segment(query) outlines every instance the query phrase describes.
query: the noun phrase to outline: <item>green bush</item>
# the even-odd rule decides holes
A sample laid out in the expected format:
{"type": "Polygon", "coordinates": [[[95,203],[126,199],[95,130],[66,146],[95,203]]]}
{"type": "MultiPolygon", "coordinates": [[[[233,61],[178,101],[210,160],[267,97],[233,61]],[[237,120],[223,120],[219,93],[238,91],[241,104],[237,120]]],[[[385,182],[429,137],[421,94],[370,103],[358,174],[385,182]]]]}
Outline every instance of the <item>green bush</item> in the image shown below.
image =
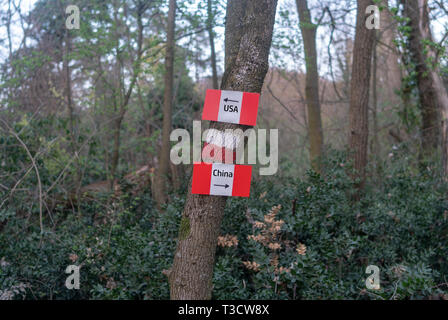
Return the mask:
{"type": "MultiPolygon", "coordinates": [[[[384,165],[384,175],[379,183],[368,185],[360,201],[351,201],[355,186],[346,173],[351,166],[344,162],[345,154],[335,153],[325,161],[325,174],[319,175],[310,171],[305,179],[278,176],[257,178],[253,181],[250,199],[233,198],[228,201],[222,226],[222,240],[217,249],[213,295],[213,299],[424,299],[447,294],[448,218],[447,186],[439,182],[436,176],[411,170],[405,159],[392,159],[384,165]],[[366,268],[369,264],[380,267],[381,290],[366,289],[366,268]]],[[[53,225],[41,235],[35,207],[30,219],[16,214],[14,206],[1,209],[0,219],[7,222],[0,233],[0,297],[20,299],[169,299],[169,287],[163,271],[171,267],[185,194],[173,194],[164,214],[157,212],[149,192],[138,196],[125,193],[117,199],[106,195],[91,202],[82,202],[79,214],[65,208],[52,213],[53,225]],[[81,290],[68,290],[65,286],[65,268],[71,264],[81,265],[81,290]]]]}

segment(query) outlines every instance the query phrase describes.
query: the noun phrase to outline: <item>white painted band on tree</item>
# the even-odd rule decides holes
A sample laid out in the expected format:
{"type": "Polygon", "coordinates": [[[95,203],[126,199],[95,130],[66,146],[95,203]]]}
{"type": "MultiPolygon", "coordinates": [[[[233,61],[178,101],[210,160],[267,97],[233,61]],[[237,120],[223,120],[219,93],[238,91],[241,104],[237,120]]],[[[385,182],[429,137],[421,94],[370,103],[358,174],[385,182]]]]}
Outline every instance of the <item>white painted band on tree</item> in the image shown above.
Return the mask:
{"type": "Polygon", "coordinates": [[[209,144],[210,144],[214,145],[218,147],[222,147],[233,150],[236,149],[241,139],[241,135],[231,133],[230,131],[223,132],[219,130],[213,129],[208,129],[205,141],[209,144]]]}

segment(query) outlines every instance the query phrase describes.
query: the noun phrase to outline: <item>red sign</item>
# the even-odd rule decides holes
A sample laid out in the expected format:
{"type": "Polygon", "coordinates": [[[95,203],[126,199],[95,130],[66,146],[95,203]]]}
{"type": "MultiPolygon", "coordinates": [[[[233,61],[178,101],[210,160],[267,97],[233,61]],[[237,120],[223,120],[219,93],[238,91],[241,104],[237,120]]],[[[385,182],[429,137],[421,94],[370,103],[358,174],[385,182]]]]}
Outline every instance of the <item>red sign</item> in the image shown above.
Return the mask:
{"type": "Polygon", "coordinates": [[[211,164],[205,163],[198,164],[194,164],[193,170],[192,191],[193,194],[215,195],[224,196],[250,197],[250,188],[252,167],[247,165],[240,165],[216,163],[211,164]]]}
{"type": "Polygon", "coordinates": [[[259,101],[260,94],[244,92],[208,89],[206,93],[205,101],[203,111],[202,120],[206,120],[231,123],[254,126],[256,125],[259,101]]]}

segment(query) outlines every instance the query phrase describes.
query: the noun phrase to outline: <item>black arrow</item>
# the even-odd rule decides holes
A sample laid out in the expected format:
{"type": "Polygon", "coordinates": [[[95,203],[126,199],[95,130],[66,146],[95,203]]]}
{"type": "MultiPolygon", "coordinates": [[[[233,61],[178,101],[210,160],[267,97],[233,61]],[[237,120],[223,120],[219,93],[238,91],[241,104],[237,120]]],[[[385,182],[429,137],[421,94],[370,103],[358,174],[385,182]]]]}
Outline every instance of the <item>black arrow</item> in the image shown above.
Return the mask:
{"type": "Polygon", "coordinates": [[[238,103],[239,101],[228,99],[230,98],[225,98],[224,101],[226,102],[231,101],[229,102],[234,102],[238,103]]]}
{"type": "Polygon", "coordinates": [[[214,185],[214,186],[223,187],[227,189],[229,186],[228,184],[223,185],[215,184],[214,185]]]}

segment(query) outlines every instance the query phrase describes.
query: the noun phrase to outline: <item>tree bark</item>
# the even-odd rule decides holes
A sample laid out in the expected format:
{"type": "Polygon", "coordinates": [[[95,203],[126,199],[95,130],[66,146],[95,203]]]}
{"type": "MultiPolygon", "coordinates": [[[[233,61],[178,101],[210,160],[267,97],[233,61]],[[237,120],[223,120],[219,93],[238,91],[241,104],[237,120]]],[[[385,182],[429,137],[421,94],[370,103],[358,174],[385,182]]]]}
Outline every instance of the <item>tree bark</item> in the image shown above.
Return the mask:
{"type": "MultiPolygon", "coordinates": [[[[174,257],[173,265],[167,274],[169,278],[171,299],[210,299],[212,292],[212,283],[214,262],[216,246],[227,197],[191,194],[191,181],[190,189],[182,217],[177,248],[174,257]]],[[[228,0],[227,4],[225,40],[225,71],[220,89],[251,92],[260,92],[268,69],[268,59],[272,38],[277,0],[228,0]]],[[[245,130],[246,126],[224,123],[212,122],[210,127],[219,130],[239,128],[245,130]]]]}
{"type": "Polygon", "coordinates": [[[379,101],[386,104],[399,105],[401,102],[400,97],[395,93],[401,89],[402,72],[399,64],[400,56],[397,48],[394,42],[397,35],[397,23],[394,19],[390,9],[389,0],[382,0],[381,5],[386,8],[380,14],[381,29],[376,30],[377,46],[378,67],[377,72],[378,73],[377,82],[382,84],[381,89],[382,94],[381,95],[379,101]]]}
{"type": "Polygon", "coordinates": [[[440,119],[438,95],[432,74],[433,70],[428,64],[426,59],[430,57],[431,53],[424,54],[425,49],[432,51],[430,47],[424,48],[424,40],[432,41],[431,31],[430,30],[427,0],[402,0],[404,5],[404,14],[409,20],[408,25],[411,27],[408,45],[412,60],[415,65],[415,69],[417,76],[417,87],[418,87],[422,121],[422,126],[421,131],[423,158],[432,155],[437,149],[439,143],[440,131],[440,119]]]}
{"type": "Polygon", "coordinates": [[[71,39],[69,29],[65,29],[64,46],[63,67],[65,75],[65,92],[69,125],[69,149],[75,159],[74,163],[76,171],[76,174],[74,178],[74,189],[78,192],[81,186],[81,168],[77,154],[77,148],[78,148],[76,135],[75,128],[75,117],[73,101],[72,94],[72,77],[71,72],[70,65],[71,39]]]}
{"type": "MultiPolygon", "coordinates": [[[[117,81],[115,87],[113,88],[114,98],[113,102],[116,113],[115,119],[113,122],[113,147],[110,172],[109,177],[111,191],[113,190],[120,157],[121,131],[122,123],[127,110],[131,95],[139,74],[143,52],[143,24],[142,19],[146,6],[143,1],[139,1],[136,3],[137,17],[137,28],[138,32],[137,39],[137,51],[133,66],[133,74],[127,91],[124,86],[125,80],[120,78],[122,74],[121,70],[122,66],[122,58],[119,52],[119,35],[117,30],[116,33],[116,38],[117,58],[116,71],[117,75],[116,78],[117,81]]],[[[117,25],[118,25],[118,3],[114,7],[114,18],[117,25]]]]}
{"type": "Polygon", "coordinates": [[[300,22],[300,27],[304,44],[306,65],[306,83],[305,90],[308,118],[308,132],[310,144],[310,161],[313,169],[317,172],[321,172],[321,165],[320,160],[322,155],[323,141],[323,136],[321,116],[321,108],[319,98],[319,79],[317,63],[316,40],[316,33],[317,25],[312,23],[310,11],[308,8],[307,0],[296,0],[297,11],[298,11],[300,22]]]}
{"type": "Polygon", "coordinates": [[[213,83],[213,89],[219,89],[217,70],[216,56],[214,39],[213,22],[213,17],[214,19],[212,8],[212,0],[208,0],[208,19],[207,23],[208,23],[207,29],[208,29],[209,38],[211,54],[212,79],[213,83]]]}
{"type": "Polygon", "coordinates": [[[9,55],[9,59],[13,58],[12,57],[12,51],[13,53],[12,46],[11,27],[12,16],[11,5],[11,0],[8,0],[8,7],[7,14],[7,18],[5,18],[6,22],[6,26],[8,42],[9,55]]]}
{"type": "Polygon", "coordinates": [[[165,73],[164,82],[165,86],[164,93],[163,118],[162,135],[162,144],[159,159],[159,165],[155,179],[155,187],[154,191],[155,199],[159,208],[166,203],[167,199],[166,188],[168,170],[169,172],[170,159],[169,155],[170,151],[170,141],[169,139],[172,127],[172,115],[173,93],[174,51],[175,42],[174,38],[175,34],[175,24],[176,4],[176,0],[169,0],[169,7],[167,27],[167,37],[165,61],[165,73]]]}
{"type": "Polygon", "coordinates": [[[373,46],[375,39],[375,29],[369,30],[366,26],[366,17],[367,19],[366,9],[369,5],[373,5],[373,0],[358,0],[356,27],[356,32],[353,51],[353,58],[351,82],[350,103],[350,107],[349,111],[350,117],[350,134],[349,138],[350,156],[352,160],[355,171],[354,177],[359,179],[359,183],[357,183],[358,190],[362,189],[364,185],[367,162],[368,136],[368,110],[372,52],[373,46]]]}
{"type": "Polygon", "coordinates": [[[428,61],[435,62],[437,55],[433,48],[429,45],[424,46],[424,41],[433,42],[430,26],[428,0],[402,0],[404,5],[404,13],[409,19],[409,26],[411,27],[409,43],[409,48],[413,60],[416,65],[417,79],[423,124],[422,129],[422,145],[424,155],[431,155],[437,148],[439,141],[441,141],[442,157],[442,166],[445,180],[448,180],[448,94],[446,89],[440,76],[440,72],[437,64],[431,66],[428,61]]]}
{"type": "Polygon", "coordinates": [[[110,178],[109,180],[110,190],[113,191],[113,187],[115,182],[116,176],[119,160],[120,152],[121,132],[121,128],[122,122],[124,115],[122,117],[121,115],[112,123],[114,124],[113,131],[113,147],[111,161],[110,178]]]}
{"type": "Polygon", "coordinates": [[[373,153],[373,158],[375,162],[375,167],[376,173],[379,173],[380,155],[379,131],[378,120],[378,79],[377,75],[378,61],[378,49],[377,38],[377,34],[375,31],[375,40],[373,50],[372,78],[372,109],[373,135],[371,152],[373,153]]]}

